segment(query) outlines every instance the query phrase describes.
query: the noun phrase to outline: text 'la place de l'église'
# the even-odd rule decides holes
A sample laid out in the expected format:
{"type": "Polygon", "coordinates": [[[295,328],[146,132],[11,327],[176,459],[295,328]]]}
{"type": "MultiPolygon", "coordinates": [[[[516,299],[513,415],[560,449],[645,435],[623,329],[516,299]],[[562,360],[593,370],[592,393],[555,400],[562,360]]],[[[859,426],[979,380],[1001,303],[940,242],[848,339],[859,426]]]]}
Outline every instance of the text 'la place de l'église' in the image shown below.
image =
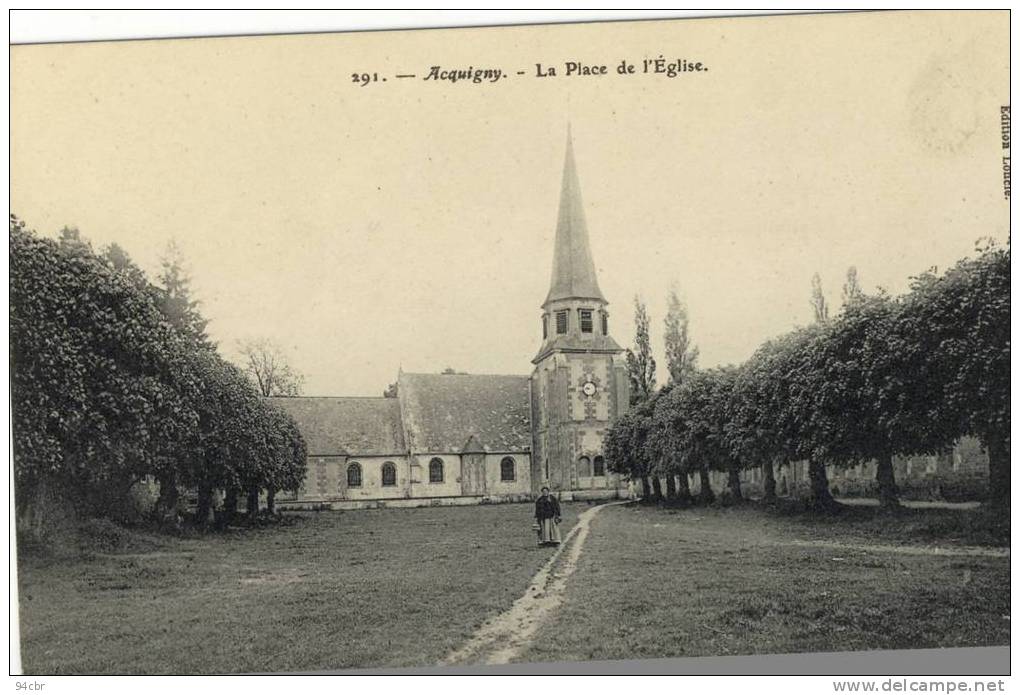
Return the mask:
{"type": "MultiPolygon", "coordinates": [[[[672,78],[685,73],[707,72],[708,68],[703,62],[681,58],[669,60],[661,57],[642,59],[638,64],[622,59],[613,69],[607,64],[591,64],[582,62],[568,61],[559,66],[536,63],[532,77],[596,77],[614,75],[654,74],[672,78]]],[[[510,76],[511,74],[499,68],[478,68],[471,66],[464,68],[446,68],[436,65],[431,67],[423,80],[441,82],[495,83],[510,76]]],[[[517,75],[526,75],[526,71],[517,71],[517,75]]]]}

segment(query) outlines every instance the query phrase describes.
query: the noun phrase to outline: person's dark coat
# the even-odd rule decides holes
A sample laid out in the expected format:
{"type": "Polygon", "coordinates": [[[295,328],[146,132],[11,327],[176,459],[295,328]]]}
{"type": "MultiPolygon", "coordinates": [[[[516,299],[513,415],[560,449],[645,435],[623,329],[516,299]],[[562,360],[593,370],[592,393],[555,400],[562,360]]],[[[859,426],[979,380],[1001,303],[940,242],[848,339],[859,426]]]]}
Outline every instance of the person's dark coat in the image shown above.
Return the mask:
{"type": "Polygon", "coordinates": [[[540,497],[536,500],[535,513],[535,518],[538,520],[554,518],[553,519],[560,518],[561,514],[560,508],[557,498],[550,496],[545,497],[540,497]]]}

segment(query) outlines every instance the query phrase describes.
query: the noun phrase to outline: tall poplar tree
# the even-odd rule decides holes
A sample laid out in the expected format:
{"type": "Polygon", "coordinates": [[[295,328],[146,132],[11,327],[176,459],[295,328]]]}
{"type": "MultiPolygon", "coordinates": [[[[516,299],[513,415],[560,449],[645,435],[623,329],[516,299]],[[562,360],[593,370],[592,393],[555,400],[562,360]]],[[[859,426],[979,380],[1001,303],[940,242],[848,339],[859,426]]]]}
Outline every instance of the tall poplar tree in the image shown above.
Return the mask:
{"type": "Polygon", "coordinates": [[[820,275],[816,272],[812,277],[811,282],[811,293],[810,304],[812,308],[814,319],[816,323],[822,323],[829,319],[829,309],[827,301],[822,290],[820,275]]]}
{"type": "Polygon", "coordinates": [[[690,339],[688,310],[686,306],[679,296],[676,288],[672,287],[669,293],[667,314],[664,321],[664,337],[669,383],[677,385],[682,383],[685,376],[692,372],[696,367],[699,351],[697,347],[693,346],[690,339]]]}
{"type": "Polygon", "coordinates": [[[635,343],[633,349],[628,349],[626,355],[626,362],[630,385],[630,400],[632,405],[645,400],[651,396],[655,389],[655,380],[656,363],[653,356],[650,341],[649,320],[645,305],[637,295],[634,299],[635,313],[635,343]]]}

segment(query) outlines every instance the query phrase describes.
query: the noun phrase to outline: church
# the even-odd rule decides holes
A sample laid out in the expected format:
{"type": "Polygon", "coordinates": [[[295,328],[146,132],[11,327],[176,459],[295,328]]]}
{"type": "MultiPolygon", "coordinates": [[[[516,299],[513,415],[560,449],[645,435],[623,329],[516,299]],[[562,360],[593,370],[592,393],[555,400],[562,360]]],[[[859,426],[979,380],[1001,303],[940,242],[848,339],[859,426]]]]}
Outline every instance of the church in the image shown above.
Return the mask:
{"type": "Polygon", "coordinates": [[[602,439],[614,419],[626,411],[629,401],[629,385],[621,346],[610,336],[608,304],[600,289],[591,252],[572,143],[568,135],[553,253],[551,282],[540,313],[542,342],[532,360],[531,375],[429,374],[398,372],[396,397],[281,397],[270,399],[295,419],[308,446],[308,470],[299,491],[278,496],[280,508],[346,509],[367,507],[472,504],[531,500],[546,485],[564,501],[629,497],[628,481],[606,469],[602,439]]]}

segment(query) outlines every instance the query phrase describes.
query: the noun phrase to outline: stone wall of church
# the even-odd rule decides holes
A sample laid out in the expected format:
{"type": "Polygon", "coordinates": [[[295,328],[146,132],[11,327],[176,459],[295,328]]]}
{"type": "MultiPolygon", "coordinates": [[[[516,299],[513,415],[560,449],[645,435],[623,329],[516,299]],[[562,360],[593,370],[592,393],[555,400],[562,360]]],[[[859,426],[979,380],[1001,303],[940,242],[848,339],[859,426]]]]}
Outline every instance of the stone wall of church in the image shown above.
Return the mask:
{"type": "Polygon", "coordinates": [[[410,475],[408,459],[403,456],[376,457],[312,456],[308,458],[308,465],[305,478],[296,495],[283,491],[277,496],[281,501],[296,500],[324,500],[392,499],[408,497],[410,475]],[[396,471],[395,485],[383,485],[383,465],[391,463],[396,471]],[[361,468],[361,485],[349,486],[349,480],[356,480],[356,476],[349,476],[349,470],[353,463],[361,468]]]}
{"type": "MultiPolygon", "coordinates": [[[[298,490],[296,499],[314,499],[321,500],[336,496],[335,492],[340,469],[346,459],[342,456],[309,456],[307,460],[307,466],[305,478],[298,490]]],[[[284,493],[280,499],[292,499],[291,495],[284,493]]]]}
{"type": "Polygon", "coordinates": [[[480,454],[483,478],[475,489],[468,491],[463,488],[464,456],[450,453],[426,454],[411,457],[403,456],[310,456],[306,476],[297,494],[290,492],[279,492],[278,499],[282,502],[305,501],[357,501],[466,496],[508,498],[512,499],[530,495],[532,491],[532,457],[526,452],[480,454]],[[434,458],[443,462],[443,478],[441,482],[429,482],[429,464],[434,458]],[[502,480],[502,462],[506,457],[513,460],[513,480],[502,480]],[[395,470],[394,484],[383,484],[383,466],[391,463],[395,470]],[[350,485],[359,478],[350,470],[355,464],[360,470],[360,484],[350,485]]]}
{"type": "Polygon", "coordinates": [[[422,453],[410,456],[410,496],[419,498],[433,497],[458,496],[462,494],[461,481],[461,458],[459,454],[439,453],[422,453]],[[434,458],[442,462],[442,480],[437,482],[430,482],[430,463],[434,458]]]}
{"type": "Polygon", "coordinates": [[[407,457],[351,457],[346,460],[342,471],[338,471],[338,478],[335,490],[338,497],[345,500],[388,499],[404,498],[410,495],[410,469],[407,457]],[[395,485],[383,485],[383,465],[392,464],[396,470],[395,485]],[[348,485],[351,469],[355,464],[361,468],[361,484],[357,486],[348,485]]]}
{"type": "Polygon", "coordinates": [[[526,453],[496,454],[485,454],[486,494],[490,496],[519,495],[525,495],[531,493],[531,457],[526,453]],[[512,458],[514,465],[514,480],[508,481],[502,480],[502,460],[507,457],[512,458]]]}

